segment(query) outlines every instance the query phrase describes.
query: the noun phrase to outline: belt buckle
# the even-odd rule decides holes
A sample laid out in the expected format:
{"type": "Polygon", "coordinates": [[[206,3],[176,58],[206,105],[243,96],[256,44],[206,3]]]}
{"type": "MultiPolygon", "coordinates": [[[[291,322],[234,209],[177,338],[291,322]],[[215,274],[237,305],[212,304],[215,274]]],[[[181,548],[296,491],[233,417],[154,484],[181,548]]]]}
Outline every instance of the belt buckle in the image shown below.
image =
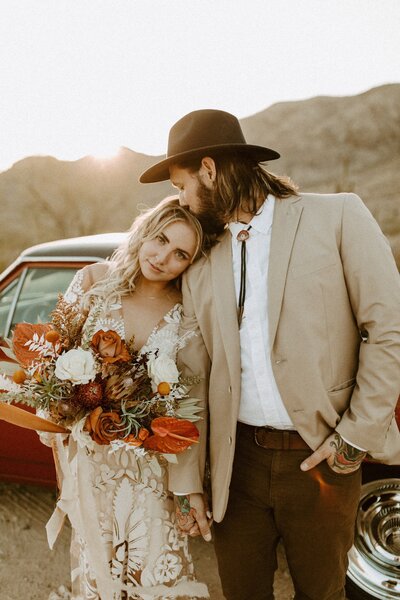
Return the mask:
{"type": "Polygon", "coordinates": [[[273,432],[273,428],[259,427],[255,427],[254,430],[254,440],[257,446],[261,447],[265,449],[274,449],[274,444],[268,443],[268,431],[273,432]],[[264,438],[262,442],[258,439],[258,435],[259,433],[263,433],[267,435],[263,436],[263,438],[264,438]]]}

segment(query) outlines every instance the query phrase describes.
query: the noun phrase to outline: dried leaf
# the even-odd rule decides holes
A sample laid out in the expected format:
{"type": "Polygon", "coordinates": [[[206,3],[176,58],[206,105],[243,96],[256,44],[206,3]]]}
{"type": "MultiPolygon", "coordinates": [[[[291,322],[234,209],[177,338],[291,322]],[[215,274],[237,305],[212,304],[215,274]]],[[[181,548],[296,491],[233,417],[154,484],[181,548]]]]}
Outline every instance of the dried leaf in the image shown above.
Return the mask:
{"type": "Polygon", "coordinates": [[[0,336],[0,361],[9,362],[18,364],[18,362],[12,349],[10,343],[0,336]]]}
{"type": "Polygon", "coordinates": [[[32,363],[40,358],[43,354],[43,349],[46,344],[50,346],[52,344],[47,343],[44,338],[45,334],[52,328],[50,324],[40,324],[18,323],[15,327],[12,340],[14,353],[20,365],[24,367],[29,367],[32,363]]]}
{"type": "Polygon", "coordinates": [[[53,328],[60,334],[61,339],[61,343],[64,348],[70,348],[79,345],[81,337],[83,325],[86,319],[85,315],[79,311],[78,307],[66,301],[61,293],[59,294],[57,303],[55,308],[51,314],[53,328]]]}

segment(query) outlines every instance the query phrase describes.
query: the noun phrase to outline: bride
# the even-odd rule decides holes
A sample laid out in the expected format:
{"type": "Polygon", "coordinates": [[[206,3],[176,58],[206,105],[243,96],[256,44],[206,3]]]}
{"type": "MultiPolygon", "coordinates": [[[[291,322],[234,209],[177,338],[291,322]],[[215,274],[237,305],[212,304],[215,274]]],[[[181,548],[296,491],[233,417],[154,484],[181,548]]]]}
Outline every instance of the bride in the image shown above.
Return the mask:
{"type": "MultiPolygon", "coordinates": [[[[72,524],[71,561],[72,600],[159,600],[208,597],[207,587],[196,580],[186,537],[180,534],[175,526],[173,501],[167,491],[166,462],[162,455],[158,455],[156,466],[145,457],[124,449],[109,452],[110,446],[94,444],[95,448],[90,454],[58,436],[53,436],[52,442],[61,492],[57,507],[47,526],[50,544],[54,542],[66,514],[72,524]]],[[[160,348],[174,359],[178,345],[178,330],[181,312],[180,276],[187,267],[202,254],[203,234],[198,221],[173,198],[167,198],[135,220],[126,241],[116,250],[109,262],[89,265],[77,273],[64,297],[71,304],[78,304],[84,314],[96,318],[96,330],[114,330],[126,341],[134,339],[134,348],[141,353],[160,348]]],[[[41,434],[42,441],[49,443],[47,434],[41,434]]]]}

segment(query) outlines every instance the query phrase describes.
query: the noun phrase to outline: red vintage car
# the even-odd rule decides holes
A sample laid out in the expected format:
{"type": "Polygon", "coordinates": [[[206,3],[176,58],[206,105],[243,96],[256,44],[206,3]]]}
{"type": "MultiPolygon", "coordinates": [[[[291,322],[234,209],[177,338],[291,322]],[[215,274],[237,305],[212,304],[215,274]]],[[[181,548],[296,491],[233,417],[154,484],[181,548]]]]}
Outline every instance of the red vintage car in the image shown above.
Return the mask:
{"type": "MultiPolygon", "coordinates": [[[[363,484],[356,527],[355,543],[349,554],[349,565],[347,587],[347,597],[352,600],[391,599],[400,600],[400,466],[390,466],[366,462],[363,465],[363,484]]],[[[81,237],[42,244],[25,250],[14,263],[0,275],[0,335],[7,336],[17,322],[46,322],[56,302],[58,293],[66,290],[77,269],[87,264],[106,259],[123,239],[125,234],[116,233],[81,237]]],[[[40,443],[36,433],[0,421],[0,480],[5,480],[30,484],[55,486],[55,475],[51,450],[40,443]]],[[[398,410],[398,422],[400,425],[400,410],[398,410]]]]}

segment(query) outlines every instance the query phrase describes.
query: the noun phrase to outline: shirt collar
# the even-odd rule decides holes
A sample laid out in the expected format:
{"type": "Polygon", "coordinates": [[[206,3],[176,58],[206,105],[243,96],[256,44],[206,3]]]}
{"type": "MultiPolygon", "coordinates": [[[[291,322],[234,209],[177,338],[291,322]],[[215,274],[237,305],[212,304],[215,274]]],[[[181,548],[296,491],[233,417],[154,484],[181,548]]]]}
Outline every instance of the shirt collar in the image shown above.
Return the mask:
{"type": "Polygon", "coordinates": [[[246,224],[238,222],[232,222],[228,224],[228,227],[231,232],[232,236],[236,239],[237,234],[243,229],[247,229],[250,224],[253,230],[266,235],[272,227],[275,199],[275,197],[270,194],[260,208],[258,213],[254,215],[250,223],[246,224]]]}

